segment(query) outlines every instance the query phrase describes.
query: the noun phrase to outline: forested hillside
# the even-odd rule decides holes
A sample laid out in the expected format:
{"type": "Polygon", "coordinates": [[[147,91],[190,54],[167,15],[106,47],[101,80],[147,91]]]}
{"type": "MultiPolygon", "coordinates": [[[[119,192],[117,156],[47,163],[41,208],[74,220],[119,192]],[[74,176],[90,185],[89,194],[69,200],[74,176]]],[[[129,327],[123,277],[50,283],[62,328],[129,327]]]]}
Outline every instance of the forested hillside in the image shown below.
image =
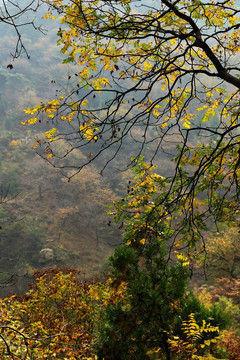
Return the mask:
{"type": "MultiPolygon", "coordinates": [[[[126,193],[127,176],[119,174],[116,169],[112,168],[108,178],[100,175],[100,168],[97,163],[90,166],[68,183],[67,178],[53,168],[36,154],[34,149],[35,139],[45,131],[51,129],[51,125],[45,125],[44,129],[40,127],[26,129],[20,124],[26,117],[23,110],[56,94],[56,84],[64,88],[69,69],[61,63],[62,57],[56,45],[56,26],[41,19],[41,12],[38,16],[38,21],[43,23],[43,27],[48,28],[46,35],[26,29],[22,35],[31,56],[29,60],[24,56],[12,62],[10,54],[15,45],[15,33],[4,24],[0,44],[2,50],[1,54],[0,83],[1,133],[0,138],[0,152],[1,206],[0,210],[1,224],[0,250],[1,254],[1,283],[11,283],[1,289],[2,296],[7,295],[9,291],[20,292],[26,291],[34,270],[50,266],[73,266],[84,269],[89,276],[105,266],[105,259],[113,250],[115,245],[121,242],[120,231],[107,225],[110,220],[105,217],[106,207],[113,200],[126,193]],[[7,67],[9,63],[13,64],[13,68],[7,67]]],[[[89,155],[79,151],[72,157],[76,160],[85,158],[89,155]]]]}
{"type": "MultiPolygon", "coordinates": [[[[24,29],[22,36],[30,54],[30,59],[23,56],[13,61],[9,53],[14,49],[16,38],[14,32],[7,25],[3,25],[3,35],[0,41],[2,51],[1,56],[0,106],[2,112],[0,145],[1,149],[0,160],[2,205],[0,209],[1,217],[1,281],[9,286],[1,288],[3,297],[11,291],[21,293],[26,290],[35,269],[51,266],[74,266],[85,270],[88,276],[105,267],[107,256],[111,254],[116,244],[121,243],[121,231],[105,214],[107,205],[126,195],[132,175],[127,169],[131,158],[140,146],[136,143],[127,142],[121,156],[114,160],[110,167],[105,169],[103,176],[99,174],[112,153],[112,149],[107,150],[100,159],[87,167],[68,183],[68,177],[75,174],[75,168],[68,170],[69,165],[91,159],[92,148],[77,150],[61,161],[63,168],[57,170],[36,154],[36,141],[52,128],[51,122],[26,127],[20,124],[27,119],[23,110],[53,97],[58,99],[59,93],[68,92],[70,74],[75,70],[72,65],[62,64],[64,57],[56,43],[57,24],[43,17],[45,13],[42,9],[38,15],[37,21],[45,29],[44,34],[28,28],[24,29]],[[13,64],[13,68],[7,66],[13,64]]],[[[168,151],[161,160],[162,174],[167,175],[173,168],[173,164],[169,163],[171,153],[175,151],[175,145],[169,144],[168,151]]],[[[155,145],[150,143],[147,147],[145,154],[147,160],[155,150],[155,145]]],[[[56,151],[64,153],[68,146],[63,142],[56,145],[56,151]]],[[[135,128],[135,136],[141,136],[141,129],[135,128]]],[[[99,105],[100,98],[96,96],[95,105],[99,105]]]]}

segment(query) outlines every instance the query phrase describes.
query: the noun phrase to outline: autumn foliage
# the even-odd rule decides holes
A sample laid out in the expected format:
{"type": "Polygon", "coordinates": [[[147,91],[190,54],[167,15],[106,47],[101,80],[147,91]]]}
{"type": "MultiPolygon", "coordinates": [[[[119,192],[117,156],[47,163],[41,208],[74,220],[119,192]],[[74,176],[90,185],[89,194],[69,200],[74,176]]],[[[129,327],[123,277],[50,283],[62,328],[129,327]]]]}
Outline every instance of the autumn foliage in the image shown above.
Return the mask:
{"type": "MultiPolygon", "coordinates": [[[[23,125],[40,123],[45,126],[44,133],[37,136],[33,147],[47,162],[64,171],[69,180],[108,149],[114,150],[106,157],[104,168],[116,157],[127,139],[136,145],[135,157],[130,159],[135,171],[135,178],[129,184],[127,197],[115,202],[109,213],[124,232],[123,240],[109,259],[108,276],[103,280],[85,280],[79,271],[72,269],[51,269],[36,273],[34,284],[25,296],[14,296],[0,301],[0,355],[3,360],[57,359],[62,360],[211,360],[221,359],[239,360],[239,327],[236,316],[236,307],[229,300],[239,303],[238,257],[231,238],[224,238],[224,253],[220,245],[221,239],[209,240],[209,256],[214,271],[226,257],[229,268],[221,271],[232,277],[216,281],[218,287],[204,304],[189,288],[189,278],[194,262],[207,259],[205,237],[206,231],[220,222],[232,226],[238,219],[240,210],[239,171],[240,158],[239,115],[240,90],[239,68],[236,58],[240,50],[240,12],[237,1],[164,0],[150,4],[128,0],[112,1],[45,0],[50,10],[44,16],[54,20],[59,14],[61,26],[58,31],[58,42],[65,57],[63,63],[70,63],[76,71],[68,76],[69,88],[56,92],[57,96],[53,99],[25,109],[28,118],[21,121],[23,125]],[[156,168],[152,164],[157,154],[172,153],[173,171],[168,177],[152,171],[156,168]],[[63,164],[72,154],[86,146],[88,153],[78,165],[79,157],[63,164]],[[142,154],[149,144],[154,144],[154,149],[150,155],[151,165],[144,163],[142,154]],[[231,325],[225,314],[231,314],[233,321],[231,325]]],[[[68,208],[63,207],[58,210],[58,218],[53,227],[64,227],[79,216],[82,209],[76,204],[68,208]]],[[[104,198],[112,197],[112,191],[102,185],[104,198]]],[[[10,143],[12,148],[20,147],[20,141],[13,139],[10,143]]],[[[97,249],[99,244],[98,227],[95,227],[97,249]]],[[[93,200],[89,194],[85,198],[86,205],[93,200]]],[[[95,222],[94,211],[88,210],[95,222]]]]}
{"type": "Polygon", "coordinates": [[[91,346],[92,340],[92,330],[94,318],[93,314],[94,310],[94,300],[91,295],[91,287],[94,282],[88,283],[80,278],[83,276],[78,271],[69,269],[50,269],[35,274],[35,281],[32,288],[25,296],[19,297],[14,296],[1,302],[1,337],[0,350],[2,359],[69,359],[73,360],[81,358],[89,358],[92,354],[91,346]]]}
{"type": "Polygon", "coordinates": [[[237,360],[238,336],[230,327],[225,315],[231,314],[235,318],[235,307],[226,301],[213,302],[213,295],[204,302],[204,293],[200,301],[188,288],[189,278],[189,269],[194,252],[186,252],[181,242],[171,242],[171,222],[157,201],[157,189],[162,186],[162,178],[141,160],[135,167],[135,179],[131,184],[131,188],[126,198],[116,202],[111,212],[117,223],[123,223],[125,230],[122,245],[118,246],[110,258],[108,276],[102,279],[86,280],[81,272],[73,269],[51,269],[37,272],[32,287],[25,296],[14,296],[1,301],[0,355],[2,359],[55,359],[72,360],[84,359],[99,360],[138,360],[142,359],[157,360],[205,360],[226,359],[237,360]],[[226,327],[227,332],[221,332],[226,327]]]}
{"type": "MultiPolygon", "coordinates": [[[[7,360],[14,359],[55,359],[74,360],[83,359],[87,360],[116,358],[123,359],[138,359],[142,351],[146,352],[146,359],[162,359],[165,351],[161,340],[155,344],[154,335],[147,319],[147,309],[145,308],[146,294],[142,293],[142,299],[132,301],[129,292],[131,285],[123,281],[116,285],[112,278],[103,282],[97,279],[89,282],[82,280],[82,274],[73,269],[55,269],[35,273],[36,278],[31,290],[24,296],[13,296],[1,301],[1,310],[0,349],[1,359],[7,360]],[[108,331],[112,331],[106,345],[104,358],[101,354],[103,350],[102,344],[108,331]],[[142,347],[141,341],[142,337],[150,343],[142,347]],[[111,354],[114,345],[115,352],[111,354]],[[138,305],[140,313],[136,311],[138,305]],[[125,348],[119,348],[120,344],[125,348]],[[128,349],[129,344],[133,345],[128,349]]],[[[198,353],[198,348],[204,350],[214,343],[219,331],[217,327],[212,326],[204,321],[200,327],[196,322],[193,314],[189,314],[189,319],[181,325],[183,332],[178,333],[178,337],[170,333],[167,318],[161,324],[166,327],[166,344],[174,359],[179,353],[187,355],[184,359],[191,359],[190,354],[198,353]]],[[[171,314],[165,314],[173,317],[181,313],[179,300],[168,305],[171,314]]],[[[158,335],[160,323],[156,322],[152,325],[158,335]]],[[[163,298],[164,311],[167,309],[164,303],[167,299],[163,298]]]]}

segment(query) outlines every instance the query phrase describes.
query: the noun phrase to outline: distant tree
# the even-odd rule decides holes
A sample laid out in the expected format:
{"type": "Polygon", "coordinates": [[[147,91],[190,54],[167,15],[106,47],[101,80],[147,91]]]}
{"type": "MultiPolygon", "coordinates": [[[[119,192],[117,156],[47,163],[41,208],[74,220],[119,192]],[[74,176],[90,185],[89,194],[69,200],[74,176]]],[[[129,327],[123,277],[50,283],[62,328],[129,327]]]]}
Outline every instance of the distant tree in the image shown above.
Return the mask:
{"type": "Polygon", "coordinates": [[[42,156],[57,167],[78,171],[111,148],[105,161],[105,166],[118,155],[126,142],[130,140],[137,159],[149,145],[153,146],[149,156],[152,162],[162,157],[164,153],[170,152],[175,164],[172,174],[165,181],[168,190],[157,199],[166,209],[160,216],[175,220],[176,235],[184,237],[188,247],[202,236],[200,232],[216,221],[234,221],[240,207],[239,168],[240,161],[239,144],[239,115],[240,87],[238,54],[240,50],[240,11],[237,1],[218,1],[184,0],[153,2],[123,0],[119,1],[74,1],[48,0],[49,10],[45,17],[54,19],[59,13],[62,24],[58,33],[62,53],[67,54],[64,63],[74,63],[73,74],[69,76],[69,90],[53,100],[25,111],[32,116],[23,123],[50,122],[53,128],[45,133],[45,139],[37,139],[36,146],[42,156]],[[89,149],[87,161],[80,163],[61,163],[71,152],[85,146],[89,149]],[[57,152],[54,143],[63,138],[67,144],[67,152],[57,152]]]}
{"type": "Polygon", "coordinates": [[[211,292],[216,296],[218,297],[221,296],[226,296],[232,299],[235,303],[240,304],[240,280],[239,278],[235,279],[231,279],[222,277],[222,278],[217,279],[216,285],[217,285],[215,289],[211,292]]]}
{"type": "Polygon", "coordinates": [[[239,238],[239,228],[234,227],[221,232],[214,236],[208,238],[206,245],[208,261],[208,271],[211,279],[213,280],[217,278],[226,277],[230,279],[238,279],[240,275],[240,271],[239,238]]]}

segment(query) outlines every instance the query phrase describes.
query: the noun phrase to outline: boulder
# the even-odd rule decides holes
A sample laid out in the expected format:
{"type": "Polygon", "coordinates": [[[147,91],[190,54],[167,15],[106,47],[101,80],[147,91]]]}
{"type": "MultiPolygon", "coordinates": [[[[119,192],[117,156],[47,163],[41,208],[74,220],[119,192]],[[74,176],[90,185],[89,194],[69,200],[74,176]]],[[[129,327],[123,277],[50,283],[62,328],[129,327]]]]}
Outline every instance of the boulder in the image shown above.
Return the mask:
{"type": "Polygon", "coordinates": [[[41,249],[41,250],[39,254],[40,255],[39,262],[42,263],[46,263],[54,259],[54,253],[53,249],[49,248],[45,248],[41,249]]]}

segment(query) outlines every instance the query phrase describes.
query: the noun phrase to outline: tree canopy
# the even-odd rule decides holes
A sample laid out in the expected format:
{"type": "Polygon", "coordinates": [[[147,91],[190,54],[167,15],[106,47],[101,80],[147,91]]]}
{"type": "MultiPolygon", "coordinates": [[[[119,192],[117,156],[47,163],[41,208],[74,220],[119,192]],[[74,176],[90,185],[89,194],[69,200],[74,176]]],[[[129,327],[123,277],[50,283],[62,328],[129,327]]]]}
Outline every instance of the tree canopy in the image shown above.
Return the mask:
{"type": "Polygon", "coordinates": [[[73,72],[68,79],[68,88],[57,92],[58,96],[46,103],[24,111],[32,116],[23,123],[32,124],[45,121],[53,126],[45,134],[45,139],[37,139],[36,147],[41,155],[58,167],[80,171],[87,163],[61,163],[72,151],[85,147],[89,148],[88,164],[110,148],[105,166],[116,157],[127,141],[132,141],[133,158],[138,158],[151,143],[154,148],[149,156],[152,163],[164,153],[170,152],[175,164],[173,174],[164,180],[165,190],[158,200],[165,210],[164,215],[174,221],[176,212],[183,220],[177,230],[191,228],[192,237],[199,237],[199,229],[205,230],[208,219],[219,221],[233,221],[239,210],[239,91],[240,87],[238,53],[240,49],[240,10],[236,1],[193,1],[183,0],[154,2],[142,1],[69,1],[53,0],[47,2],[50,11],[44,17],[55,19],[58,15],[61,22],[58,32],[60,49],[66,56],[64,63],[73,63],[73,72]],[[67,142],[66,152],[57,152],[54,145],[58,140],[67,142]]]}

